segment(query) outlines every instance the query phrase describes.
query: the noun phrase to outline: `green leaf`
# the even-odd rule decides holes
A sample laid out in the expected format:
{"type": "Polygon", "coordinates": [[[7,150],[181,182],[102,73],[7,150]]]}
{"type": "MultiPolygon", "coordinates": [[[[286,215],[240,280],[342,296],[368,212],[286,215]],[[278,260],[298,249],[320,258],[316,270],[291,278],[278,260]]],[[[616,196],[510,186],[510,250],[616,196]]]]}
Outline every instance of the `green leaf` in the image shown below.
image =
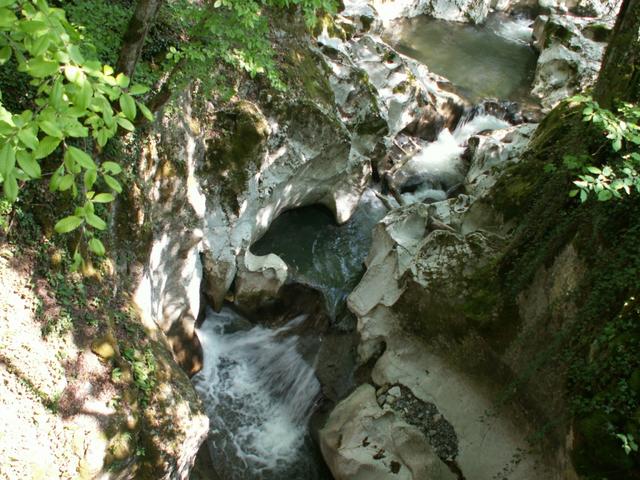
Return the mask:
{"type": "Polygon", "coordinates": [[[122,73],[119,73],[116,77],[116,83],[119,87],[123,88],[127,88],[129,86],[130,80],[127,76],[122,73]]]}
{"type": "Polygon", "coordinates": [[[61,139],[64,137],[62,130],[54,123],[50,121],[44,120],[39,123],[40,128],[48,135],[61,139]]]}
{"type": "Polygon", "coordinates": [[[48,35],[42,35],[34,42],[32,47],[31,52],[33,56],[40,56],[47,51],[51,43],[51,37],[48,35]]]}
{"type": "Polygon", "coordinates": [[[55,138],[51,136],[46,136],[40,141],[36,150],[34,154],[34,158],[37,159],[45,158],[55,151],[61,141],[60,138],[55,138]]]}
{"type": "Polygon", "coordinates": [[[611,191],[607,190],[601,190],[598,194],[598,200],[601,201],[606,201],[611,199],[612,197],[613,196],[611,191]]]}
{"type": "Polygon", "coordinates": [[[133,96],[144,94],[148,92],[149,91],[149,87],[139,84],[135,84],[130,88],[128,93],[133,96]]]}
{"type": "Polygon", "coordinates": [[[576,197],[579,192],[579,190],[578,189],[574,189],[570,191],[569,194],[570,197],[576,197]]]}
{"type": "Polygon", "coordinates": [[[95,196],[92,200],[92,202],[97,203],[108,203],[113,201],[115,197],[112,194],[108,193],[100,193],[95,196]]]}
{"type": "Polygon", "coordinates": [[[33,155],[28,153],[25,151],[21,151],[17,153],[17,162],[20,168],[31,178],[35,179],[41,177],[41,169],[39,163],[35,159],[33,155]]]}
{"type": "Polygon", "coordinates": [[[141,102],[137,102],[137,105],[139,109],[146,119],[153,122],[155,118],[153,114],[146,105],[145,105],[141,102]]]}
{"type": "Polygon", "coordinates": [[[69,55],[71,59],[72,60],[76,63],[78,64],[82,64],[86,61],[85,60],[78,45],[72,45],[69,49],[69,55]]]}
{"type": "Polygon", "coordinates": [[[114,175],[121,173],[122,169],[120,165],[115,162],[111,161],[105,161],[102,165],[103,170],[114,175]]]}
{"type": "Polygon", "coordinates": [[[90,82],[84,82],[81,87],[75,99],[75,104],[80,108],[84,110],[88,108],[90,102],[93,95],[93,89],[90,82]]]}
{"type": "Polygon", "coordinates": [[[36,150],[38,146],[38,139],[35,132],[33,128],[26,128],[18,131],[18,137],[22,143],[33,150],[36,150]]]}
{"type": "Polygon", "coordinates": [[[586,202],[587,198],[587,192],[584,190],[583,189],[580,193],[580,200],[582,203],[586,202]]]}
{"type": "Polygon", "coordinates": [[[51,90],[49,97],[50,101],[54,108],[58,109],[62,106],[63,100],[64,88],[62,82],[61,77],[58,77],[51,90]]]}
{"type": "Polygon", "coordinates": [[[64,173],[64,169],[61,165],[53,174],[49,183],[49,191],[54,192],[58,190],[62,177],[64,173]]]}
{"type": "Polygon", "coordinates": [[[10,46],[6,46],[1,49],[0,50],[0,66],[4,64],[10,59],[12,54],[12,50],[10,46]]]}
{"type": "Polygon", "coordinates": [[[56,232],[61,234],[70,232],[79,227],[84,221],[82,218],[74,215],[63,218],[57,222],[54,228],[56,232]]]}
{"type": "Polygon", "coordinates": [[[20,29],[24,32],[35,36],[35,35],[45,32],[48,28],[46,23],[40,21],[34,20],[26,20],[20,22],[20,29]]]}
{"type": "Polygon", "coordinates": [[[17,180],[13,172],[6,176],[4,178],[3,188],[5,197],[11,204],[17,199],[18,193],[18,187],[17,180]]]}
{"type": "Polygon", "coordinates": [[[133,131],[135,128],[133,124],[127,119],[122,117],[117,117],[117,123],[123,128],[129,131],[133,131]]]}
{"type": "Polygon", "coordinates": [[[83,71],[79,67],[72,65],[65,65],[64,70],[65,76],[69,82],[77,85],[81,85],[85,80],[85,76],[83,71]]]}
{"type": "Polygon", "coordinates": [[[594,166],[590,166],[586,167],[586,170],[593,174],[597,174],[596,175],[601,173],[601,170],[598,168],[594,166]]]}
{"type": "Polygon", "coordinates": [[[90,190],[93,186],[94,185],[97,178],[97,171],[94,169],[90,169],[85,171],[84,176],[84,185],[86,190],[90,190]]]}
{"type": "Polygon", "coordinates": [[[74,184],[75,176],[72,174],[67,174],[61,177],[58,188],[58,190],[63,191],[65,191],[69,189],[74,184]]]}
{"type": "Polygon", "coordinates": [[[6,142],[0,151],[0,173],[4,178],[8,177],[13,170],[15,165],[15,147],[6,142]]]}
{"type": "Polygon", "coordinates": [[[107,225],[106,222],[96,215],[92,213],[87,213],[86,218],[87,223],[95,228],[99,230],[105,230],[107,225]]]}
{"type": "Polygon", "coordinates": [[[70,268],[72,272],[78,271],[79,268],[83,265],[84,265],[84,260],[81,255],[77,252],[75,252],[73,256],[73,262],[70,268]]]}
{"type": "Polygon", "coordinates": [[[13,28],[15,23],[17,19],[16,15],[10,10],[6,8],[0,8],[0,28],[13,28]]]}
{"type": "Polygon", "coordinates": [[[103,178],[104,178],[105,183],[112,189],[118,193],[122,193],[122,188],[119,182],[114,178],[109,175],[105,174],[103,178]]]}
{"type": "Polygon", "coordinates": [[[75,147],[70,146],[67,151],[66,155],[70,155],[73,160],[82,167],[86,169],[97,169],[96,165],[92,158],[85,152],[75,147]]]}
{"type": "Polygon", "coordinates": [[[93,252],[99,256],[104,256],[105,252],[106,252],[105,248],[103,244],[100,240],[96,238],[92,238],[89,242],[89,249],[93,252]]]}
{"type": "Polygon", "coordinates": [[[42,78],[50,76],[57,72],[59,68],[59,64],[57,62],[46,60],[40,57],[32,59],[28,62],[27,67],[28,72],[34,77],[38,78],[42,78]]]}
{"type": "Polygon", "coordinates": [[[98,130],[96,134],[94,131],[94,136],[95,136],[97,140],[99,145],[103,148],[111,137],[111,135],[108,129],[103,128],[103,129],[98,130]]]}
{"type": "Polygon", "coordinates": [[[613,150],[617,152],[617,151],[621,150],[622,146],[622,142],[620,138],[617,138],[612,142],[612,146],[613,150]]]}
{"type": "Polygon", "coordinates": [[[120,108],[129,120],[134,120],[136,116],[136,103],[134,99],[129,95],[125,93],[125,94],[121,95],[119,99],[120,108]]]}

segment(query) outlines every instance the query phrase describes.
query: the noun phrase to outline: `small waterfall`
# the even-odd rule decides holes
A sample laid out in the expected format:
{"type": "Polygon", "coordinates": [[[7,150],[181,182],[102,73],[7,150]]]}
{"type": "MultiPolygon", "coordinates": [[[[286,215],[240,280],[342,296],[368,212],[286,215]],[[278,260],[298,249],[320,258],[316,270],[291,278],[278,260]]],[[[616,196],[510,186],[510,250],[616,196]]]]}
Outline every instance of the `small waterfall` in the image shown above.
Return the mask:
{"type": "Polygon", "coordinates": [[[533,39],[533,20],[526,18],[522,18],[506,17],[502,15],[489,16],[486,26],[496,34],[510,41],[526,45],[530,44],[533,39]]]}
{"type": "Polygon", "coordinates": [[[320,386],[313,369],[303,358],[296,348],[298,337],[290,334],[290,330],[305,320],[304,316],[297,317],[281,328],[272,330],[258,326],[248,329],[249,322],[230,309],[225,308],[219,313],[210,311],[198,332],[204,351],[204,368],[192,380],[203,401],[210,421],[209,449],[218,474],[226,480],[237,480],[299,478],[311,479],[319,478],[307,438],[307,423],[320,394],[320,386]]]}
{"type": "Polygon", "coordinates": [[[465,150],[466,144],[470,137],[486,130],[493,130],[508,127],[510,123],[492,115],[487,114],[480,108],[473,108],[462,118],[453,132],[446,129],[441,131],[436,141],[424,145],[422,149],[413,156],[398,173],[395,180],[397,184],[404,185],[404,191],[407,185],[412,185],[417,188],[402,195],[407,204],[427,201],[432,202],[444,200],[448,197],[446,192],[464,181],[465,175],[461,157],[465,150]]]}

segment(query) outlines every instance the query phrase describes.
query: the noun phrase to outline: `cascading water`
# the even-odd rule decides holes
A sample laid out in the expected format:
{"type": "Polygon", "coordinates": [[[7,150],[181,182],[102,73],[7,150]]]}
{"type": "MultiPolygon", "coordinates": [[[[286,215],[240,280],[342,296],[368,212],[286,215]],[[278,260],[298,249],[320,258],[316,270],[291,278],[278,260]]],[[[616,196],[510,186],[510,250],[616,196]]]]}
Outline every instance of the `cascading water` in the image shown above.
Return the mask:
{"type": "Polygon", "coordinates": [[[217,472],[223,480],[246,480],[319,479],[326,478],[314,457],[307,431],[308,419],[320,394],[320,386],[313,369],[297,350],[298,337],[290,333],[304,319],[303,315],[294,319],[284,326],[273,330],[258,326],[248,329],[249,322],[230,309],[224,307],[220,314],[210,311],[198,332],[205,353],[203,370],[193,377],[193,382],[204,403],[210,421],[209,450],[217,472]]]}
{"type": "MultiPolygon", "coordinates": [[[[254,326],[227,307],[219,313],[210,312],[198,332],[204,351],[204,368],[193,379],[211,421],[209,449],[217,473],[223,480],[322,480],[331,478],[308,435],[308,421],[320,396],[320,387],[314,369],[300,352],[301,343],[318,342],[312,336],[302,341],[293,333],[304,319],[300,317],[277,329],[254,326]]],[[[276,219],[268,231],[251,249],[256,256],[275,252],[287,262],[294,280],[317,288],[323,292],[329,313],[334,317],[362,274],[364,260],[369,251],[372,228],[387,212],[373,190],[366,190],[352,220],[341,226],[336,225],[330,213],[318,207],[306,207],[286,212],[276,219]]],[[[509,123],[477,107],[467,112],[453,131],[442,130],[434,143],[415,140],[421,148],[393,175],[392,182],[400,190],[405,203],[440,201],[454,194],[456,186],[464,183],[466,172],[462,156],[470,137],[484,131],[507,127],[509,123]]],[[[499,62],[506,63],[493,87],[502,92],[515,92],[529,81],[531,57],[527,45],[530,29],[524,20],[507,24],[492,23],[479,33],[500,46],[499,62]],[[509,79],[513,67],[519,72],[514,84],[504,85],[509,79]],[[510,56],[524,62],[514,67],[506,60],[510,56]]],[[[487,49],[477,39],[478,30],[461,27],[470,35],[462,36],[478,48],[487,49]]],[[[436,29],[436,35],[459,35],[458,26],[445,24],[448,31],[436,29]]],[[[491,71],[483,51],[482,70],[491,71]]],[[[463,58],[464,76],[472,75],[463,58]]],[[[480,90],[474,92],[470,99],[485,94],[480,90]]],[[[409,24],[408,37],[417,24],[409,24]]],[[[447,63],[452,57],[451,52],[445,54],[447,63]]],[[[480,77],[480,84],[488,82],[480,77]]]]}
{"type": "Polygon", "coordinates": [[[407,204],[425,201],[433,202],[446,199],[448,190],[463,182],[465,175],[461,157],[465,150],[466,144],[470,137],[486,130],[493,130],[508,127],[509,123],[494,116],[483,113],[473,116],[469,115],[462,118],[455,130],[451,133],[447,128],[441,131],[436,141],[422,144],[422,149],[410,158],[394,178],[396,184],[401,185],[411,181],[417,186],[414,191],[402,194],[403,198],[407,204]]]}

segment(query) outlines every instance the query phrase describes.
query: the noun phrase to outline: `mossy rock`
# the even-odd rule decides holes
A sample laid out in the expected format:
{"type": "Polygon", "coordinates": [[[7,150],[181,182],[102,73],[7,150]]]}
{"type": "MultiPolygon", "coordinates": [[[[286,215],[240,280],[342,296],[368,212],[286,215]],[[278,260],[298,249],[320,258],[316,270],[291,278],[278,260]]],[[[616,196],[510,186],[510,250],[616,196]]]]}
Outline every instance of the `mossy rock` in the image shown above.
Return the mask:
{"type": "Polygon", "coordinates": [[[577,472],[590,478],[624,479],[630,478],[631,471],[634,465],[633,459],[623,451],[621,440],[615,436],[610,427],[616,420],[601,413],[596,413],[580,420],[575,423],[576,446],[572,454],[573,462],[577,472]]]}
{"type": "Polygon", "coordinates": [[[200,174],[211,179],[214,183],[220,186],[226,206],[237,212],[239,207],[237,199],[245,190],[250,174],[258,168],[262,159],[262,152],[269,133],[269,128],[265,118],[257,106],[247,101],[241,101],[226,110],[218,113],[217,118],[221,135],[215,138],[209,142],[205,164],[201,169],[200,174]]]}

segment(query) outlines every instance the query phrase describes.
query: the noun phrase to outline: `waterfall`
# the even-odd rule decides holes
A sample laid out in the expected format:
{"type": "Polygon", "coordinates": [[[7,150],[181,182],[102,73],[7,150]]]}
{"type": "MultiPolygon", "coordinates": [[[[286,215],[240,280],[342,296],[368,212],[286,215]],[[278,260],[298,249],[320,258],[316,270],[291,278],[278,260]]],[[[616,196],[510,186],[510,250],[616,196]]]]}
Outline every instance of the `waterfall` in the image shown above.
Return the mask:
{"type": "Polygon", "coordinates": [[[304,320],[305,316],[297,317],[284,326],[273,330],[259,326],[248,329],[249,322],[230,309],[224,308],[219,314],[210,310],[198,333],[205,353],[203,370],[192,379],[203,401],[210,420],[209,450],[219,475],[226,480],[237,480],[297,478],[316,478],[314,472],[317,467],[308,452],[304,452],[308,420],[320,395],[320,386],[313,369],[303,358],[296,348],[298,338],[289,331],[304,320]]]}
{"type": "Polygon", "coordinates": [[[481,108],[471,110],[462,118],[453,132],[443,129],[435,141],[424,145],[402,168],[396,176],[395,183],[405,185],[412,183],[418,187],[413,190],[402,195],[407,204],[426,201],[431,202],[447,199],[447,191],[464,181],[465,173],[461,157],[465,150],[466,144],[470,137],[486,130],[492,130],[509,127],[509,122],[483,112],[481,108]]]}

